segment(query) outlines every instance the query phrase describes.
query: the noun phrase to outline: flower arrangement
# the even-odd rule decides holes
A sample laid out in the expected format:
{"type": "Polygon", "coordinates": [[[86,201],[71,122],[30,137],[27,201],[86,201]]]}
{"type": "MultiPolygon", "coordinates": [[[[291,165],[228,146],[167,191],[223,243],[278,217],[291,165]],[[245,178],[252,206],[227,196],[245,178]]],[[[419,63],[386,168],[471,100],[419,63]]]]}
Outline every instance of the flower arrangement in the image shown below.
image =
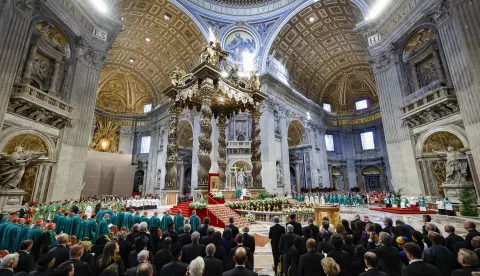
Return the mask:
{"type": "Polygon", "coordinates": [[[282,211],[285,213],[305,214],[309,214],[314,213],[314,208],[299,207],[297,208],[288,208],[282,211]]]}
{"type": "Polygon", "coordinates": [[[220,191],[218,192],[211,192],[212,198],[215,199],[223,199],[224,197],[222,192],[220,191]]]}
{"type": "Polygon", "coordinates": [[[233,209],[245,209],[248,207],[252,208],[256,208],[260,206],[266,206],[270,205],[271,206],[278,205],[289,204],[288,200],[289,199],[285,198],[275,197],[277,198],[271,198],[259,199],[240,201],[234,201],[228,202],[227,201],[226,206],[233,209]]]}
{"type": "Polygon", "coordinates": [[[255,217],[253,214],[249,213],[248,212],[245,216],[245,218],[250,224],[254,224],[256,222],[255,217]]]}
{"type": "Polygon", "coordinates": [[[189,204],[189,208],[194,209],[204,209],[208,206],[207,205],[204,200],[200,200],[196,202],[194,202],[189,204]]]}

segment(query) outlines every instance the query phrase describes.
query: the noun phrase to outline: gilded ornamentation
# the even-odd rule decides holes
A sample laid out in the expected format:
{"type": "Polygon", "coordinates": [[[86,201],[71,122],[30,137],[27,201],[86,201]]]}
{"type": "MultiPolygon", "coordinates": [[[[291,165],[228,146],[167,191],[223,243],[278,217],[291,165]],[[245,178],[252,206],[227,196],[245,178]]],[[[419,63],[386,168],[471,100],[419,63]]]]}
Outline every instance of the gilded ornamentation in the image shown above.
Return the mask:
{"type": "Polygon", "coordinates": [[[374,166],[369,166],[365,168],[364,168],[362,172],[363,175],[379,175],[380,173],[380,171],[378,167],[374,166]]]}
{"type": "Polygon", "coordinates": [[[24,197],[23,199],[27,202],[29,202],[33,201],[32,194],[33,196],[33,191],[35,187],[35,184],[36,176],[38,168],[36,167],[27,167],[19,185],[19,189],[20,189],[27,193],[24,197]]]}
{"type": "Polygon", "coordinates": [[[96,117],[97,124],[94,133],[90,149],[96,151],[114,153],[119,153],[120,128],[120,125],[115,121],[110,118],[100,117],[96,117]]]}
{"type": "Polygon", "coordinates": [[[165,189],[174,189],[176,186],[176,181],[177,171],[176,164],[178,157],[177,150],[178,152],[178,117],[181,109],[174,104],[170,108],[170,113],[169,128],[167,150],[166,172],[165,179],[165,189]]]}
{"type": "Polygon", "coordinates": [[[298,147],[296,146],[304,145],[308,144],[308,139],[307,134],[304,127],[303,126],[298,120],[294,120],[289,124],[288,129],[288,144],[289,148],[298,147]]]}
{"type": "Polygon", "coordinates": [[[208,186],[208,174],[211,166],[211,162],[210,153],[212,149],[211,136],[212,132],[211,119],[213,115],[211,108],[211,99],[213,91],[209,88],[202,88],[202,100],[201,113],[202,117],[200,123],[199,149],[198,153],[198,157],[200,165],[198,172],[198,186],[208,186]]]}
{"type": "Polygon", "coordinates": [[[217,52],[215,48],[214,42],[209,42],[203,49],[201,55],[201,61],[203,62],[207,62],[214,66],[217,66],[218,63],[218,59],[217,52]]]}
{"type": "Polygon", "coordinates": [[[408,60],[408,58],[416,53],[420,50],[426,45],[427,45],[427,42],[434,39],[435,33],[430,29],[420,29],[414,34],[409,38],[404,49],[403,55],[403,59],[404,61],[408,60]]]}
{"type": "Polygon", "coordinates": [[[226,132],[225,134],[226,127],[227,117],[226,119],[226,114],[223,113],[219,115],[218,122],[219,135],[218,140],[218,152],[219,156],[218,160],[219,172],[220,185],[221,187],[225,187],[226,183],[226,173],[225,175],[227,165],[226,158],[226,132]]]}
{"type": "Polygon", "coordinates": [[[66,36],[58,27],[53,24],[49,22],[43,21],[40,22],[35,25],[35,29],[41,33],[43,38],[47,41],[56,49],[63,53],[69,53],[69,47],[68,40],[66,36]]]}
{"type": "Polygon", "coordinates": [[[21,134],[14,137],[9,141],[7,143],[2,151],[2,152],[9,153],[14,152],[16,147],[20,146],[29,151],[42,152],[46,152],[41,158],[48,158],[48,148],[44,140],[38,136],[33,134],[21,134]]]}
{"type": "Polygon", "coordinates": [[[449,132],[442,131],[434,133],[428,137],[425,141],[423,145],[422,154],[433,154],[436,152],[446,152],[447,146],[451,146],[456,149],[462,149],[464,146],[460,139],[455,135],[449,132]]]}

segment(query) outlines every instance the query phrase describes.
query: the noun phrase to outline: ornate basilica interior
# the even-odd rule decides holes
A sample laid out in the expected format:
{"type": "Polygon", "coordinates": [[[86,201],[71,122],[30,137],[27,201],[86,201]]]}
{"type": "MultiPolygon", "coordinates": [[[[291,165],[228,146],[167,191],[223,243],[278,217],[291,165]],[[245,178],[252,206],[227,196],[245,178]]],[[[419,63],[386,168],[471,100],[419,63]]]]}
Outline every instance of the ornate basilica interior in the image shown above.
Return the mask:
{"type": "Polygon", "coordinates": [[[176,196],[206,190],[210,174],[218,174],[219,188],[226,192],[245,187],[253,193],[263,190],[280,194],[330,188],[346,192],[399,191],[412,195],[426,195],[429,199],[448,196],[454,201],[462,190],[470,189],[479,195],[480,141],[480,34],[478,15],[480,2],[465,0],[267,0],[89,0],[81,1],[7,0],[0,3],[0,205],[17,204],[23,201],[47,202],[96,195],[166,195],[174,203],[176,196]],[[13,159],[25,161],[22,168],[8,166],[13,159]],[[17,169],[25,170],[14,182],[10,176],[17,169]]]}

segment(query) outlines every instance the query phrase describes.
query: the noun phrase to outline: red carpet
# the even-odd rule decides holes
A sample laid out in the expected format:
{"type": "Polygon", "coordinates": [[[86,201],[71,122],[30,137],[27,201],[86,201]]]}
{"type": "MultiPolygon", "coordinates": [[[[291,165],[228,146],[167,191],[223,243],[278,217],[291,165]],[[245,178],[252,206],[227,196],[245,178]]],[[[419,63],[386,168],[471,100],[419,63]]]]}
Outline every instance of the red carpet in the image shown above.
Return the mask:
{"type": "Polygon", "coordinates": [[[383,212],[398,214],[435,214],[439,213],[435,210],[427,210],[426,212],[422,212],[419,210],[395,208],[368,208],[371,210],[383,212]]]}
{"type": "Polygon", "coordinates": [[[175,215],[179,212],[177,211],[181,211],[183,216],[185,217],[189,217],[191,215],[191,211],[189,207],[189,204],[193,202],[191,201],[187,201],[189,202],[184,202],[171,208],[170,211],[171,211],[171,215],[175,215]]]}

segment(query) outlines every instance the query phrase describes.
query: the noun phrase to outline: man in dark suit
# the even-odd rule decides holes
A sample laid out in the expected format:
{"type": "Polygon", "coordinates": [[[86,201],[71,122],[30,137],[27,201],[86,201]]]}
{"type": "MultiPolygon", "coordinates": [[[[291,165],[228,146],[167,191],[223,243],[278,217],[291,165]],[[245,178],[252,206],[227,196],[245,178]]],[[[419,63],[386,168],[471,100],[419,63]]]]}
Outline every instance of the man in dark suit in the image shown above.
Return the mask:
{"type": "Polygon", "coordinates": [[[171,253],[172,257],[172,261],[161,268],[160,273],[161,276],[174,276],[185,275],[188,267],[188,264],[185,263],[180,261],[182,257],[182,248],[177,244],[177,245],[172,247],[172,251],[171,253]]]}
{"type": "Polygon", "coordinates": [[[234,258],[236,250],[241,247],[245,248],[245,249],[247,253],[247,257],[246,268],[253,271],[253,255],[250,249],[250,248],[247,247],[243,245],[243,234],[239,234],[236,236],[237,246],[231,249],[229,253],[229,262],[226,267],[225,270],[229,270],[234,268],[235,263],[234,258]]]}
{"type": "Polygon", "coordinates": [[[69,260],[70,257],[69,252],[69,248],[67,248],[68,236],[67,234],[61,234],[56,237],[57,241],[57,245],[53,247],[48,252],[53,254],[55,258],[55,263],[53,267],[54,270],[57,267],[62,263],[69,260]]]}
{"type": "Polygon", "coordinates": [[[465,221],[464,224],[464,229],[468,231],[468,233],[465,239],[465,248],[472,250],[474,249],[471,243],[472,238],[476,236],[480,236],[480,232],[476,230],[476,224],[472,221],[465,221]]]}
{"type": "Polygon", "coordinates": [[[231,217],[229,219],[229,225],[225,226],[228,227],[232,230],[232,236],[235,237],[236,237],[236,236],[239,232],[238,226],[237,228],[234,224],[234,219],[235,218],[231,217]]]}
{"type": "Polygon", "coordinates": [[[199,227],[197,231],[200,233],[200,237],[206,236],[207,234],[208,226],[209,228],[210,219],[209,217],[205,217],[203,223],[203,225],[199,227]]]}
{"type": "Polygon", "coordinates": [[[287,263],[288,265],[288,253],[289,249],[293,244],[294,241],[296,237],[300,237],[299,236],[293,233],[294,229],[294,227],[292,224],[288,224],[287,227],[287,232],[280,237],[279,248],[279,250],[282,256],[282,269],[285,274],[288,270],[287,263]]]}
{"type": "Polygon", "coordinates": [[[234,268],[230,270],[223,273],[222,276],[257,276],[259,275],[255,272],[248,270],[245,266],[246,263],[248,258],[247,255],[248,255],[247,251],[244,247],[240,247],[236,249],[234,257],[235,264],[236,264],[234,268]]]}
{"type": "Polygon", "coordinates": [[[22,206],[22,207],[18,212],[19,216],[18,214],[18,218],[24,218],[25,214],[26,216],[27,210],[28,208],[26,206],[22,206]]]}
{"type": "Polygon", "coordinates": [[[13,275],[17,276],[21,276],[28,275],[24,272],[22,272],[14,273],[14,270],[18,264],[19,258],[18,254],[8,254],[1,260],[0,269],[0,276],[13,276],[13,275]]]}
{"type": "Polygon", "coordinates": [[[312,234],[312,238],[316,241],[317,241],[319,231],[319,227],[315,225],[314,224],[314,219],[310,217],[308,220],[309,225],[306,227],[309,227],[311,230],[312,234]]]}
{"type": "Polygon", "coordinates": [[[464,249],[463,248],[459,250],[458,257],[458,262],[462,265],[461,269],[454,270],[451,274],[451,276],[468,276],[472,275],[472,272],[476,271],[476,272],[480,271],[478,268],[478,258],[474,252],[470,250],[464,249]]]}
{"type": "Polygon", "coordinates": [[[454,244],[459,243],[464,243],[464,238],[460,236],[455,234],[455,229],[453,225],[448,224],[444,226],[444,228],[445,232],[449,235],[445,238],[445,246],[455,254],[456,254],[456,251],[454,247],[454,244]]]}
{"type": "Polygon", "coordinates": [[[401,265],[399,257],[399,251],[397,247],[392,246],[392,239],[391,235],[385,232],[381,232],[378,236],[378,240],[381,246],[375,249],[375,242],[374,240],[376,236],[372,234],[369,238],[368,242],[367,249],[376,254],[378,261],[378,270],[386,273],[390,276],[399,276],[401,273],[401,265]]]}
{"type": "Polygon", "coordinates": [[[450,276],[451,272],[455,269],[456,263],[456,258],[453,252],[452,252],[444,246],[440,244],[441,241],[440,236],[442,235],[432,231],[428,233],[428,238],[431,242],[432,246],[427,249],[423,252],[423,258],[425,262],[432,265],[437,267],[441,272],[443,276],[450,276]]]}
{"type": "Polygon", "coordinates": [[[191,226],[190,224],[186,224],[183,229],[184,229],[184,232],[182,234],[178,235],[178,241],[181,247],[182,247],[191,243],[191,236],[190,229],[191,231],[191,226]]]}
{"type": "Polygon", "coordinates": [[[403,269],[401,273],[402,276],[437,276],[442,274],[436,267],[431,265],[427,263],[422,260],[422,251],[418,244],[411,242],[409,242],[404,245],[404,250],[408,259],[410,264],[403,269]]]}
{"type": "Polygon", "coordinates": [[[362,221],[359,214],[355,214],[354,217],[354,221],[353,219],[350,223],[351,230],[354,231],[357,226],[358,225],[362,230],[365,228],[366,224],[366,222],[362,221]]]}
{"type": "Polygon", "coordinates": [[[145,238],[147,241],[147,249],[150,251],[155,251],[153,250],[154,248],[153,241],[152,237],[150,233],[147,233],[148,229],[148,224],[145,222],[141,222],[139,226],[138,234],[137,232],[133,237],[133,241],[134,241],[132,245],[133,246],[135,242],[135,240],[142,238],[145,238]]]}
{"type": "Polygon", "coordinates": [[[88,276],[92,275],[92,272],[88,263],[84,262],[83,263],[80,259],[84,253],[84,245],[80,243],[75,245],[71,247],[69,252],[70,256],[70,262],[71,260],[74,266],[74,276],[88,276]]]}
{"type": "Polygon", "coordinates": [[[344,276],[351,276],[352,274],[352,262],[350,256],[348,252],[342,249],[343,245],[344,245],[343,238],[340,234],[333,234],[331,237],[331,242],[334,247],[334,250],[332,250],[328,253],[328,257],[333,258],[340,267],[341,269],[341,275],[344,276]]]}
{"type": "MultiPolygon", "coordinates": [[[[130,267],[129,262],[129,254],[131,250],[131,244],[126,239],[126,233],[124,232],[119,232],[117,236],[117,242],[119,246],[120,251],[119,254],[124,262],[125,267],[130,267]]],[[[94,267],[95,266],[91,266],[92,271],[94,267]]]]}
{"type": "Polygon", "coordinates": [[[154,263],[158,276],[160,273],[160,271],[164,265],[172,261],[172,257],[170,253],[172,246],[172,240],[170,237],[166,237],[164,241],[164,245],[163,249],[160,250],[155,253],[154,259],[154,263]]]}
{"type": "Polygon", "coordinates": [[[279,219],[276,215],[273,220],[274,224],[274,226],[270,227],[269,232],[269,238],[271,241],[271,245],[274,262],[274,269],[275,275],[277,274],[277,270],[280,256],[281,254],[279,248],[280,238],[284,233],[285,235],[285,227],[279,224],[279,219]]]}
{"type": "Polygon", "coordinates": [[[393,220],[390,218],[385,218],[383,222],[385,227],[382,230],[382,232],[387,232],[385,233],[391,234],[391,229],[393,226],[393,220]]]}
{"type": "Polygon", "coordinates": [[[294,227],[293,233],[299,236],[302,236],[302,228],[300,223],[296,222],[296,214],[293,213],[289,215],[290,220],[287,224],[286,222],[286,226],[291,225],[294,227]]]}
{"type": "Polygon", "coordinates": [[[314,239],[308,239],[306,244],[308,252],[300,256],[299,264],[298,269],[298,276],[314,276],[321,275],[321,276],[325,275],[321,265],[321,261],[324,257],[324,255],[317,252],[316,247],[316,243],[314,239]]]}
{"type": "Polygon", "coordinates": [[[23,272],[21,271],[28,273],[34,270],[34,264],[35,266],[34,258],[33,256],[29,254],[33,244],[33,240],[25,240],[20,243],[19,249],[20,249],[18,253],[19,255],[19,260],[17,265],[15,269],[15,272],[23,272]]]}
{"type": "Polygon", "coordinates": [[[205,245],[199,243],[200,234],[197,232],[193,232],[191,236],[192,243],[188,245],[183,246],[182,251],[182,261],[185,263],[189,264],[191,261],[200,256],[203,257],[205,256],[205,245]]]}
{"type": "Polygon", "coordinates": [[[243,245],[251,249],[252,254],[254,254],[255,250],[255,241],[254,237],[248,234],[249,232],[249,228],[248,226],[244,226],[242,230],[243,232],[243,245]]]}
{"type": "Polygon", "coordinates": [[[221,276],[223,272],[223,264],[222,260],[220,260],[214,257],[215,252],[216,248],[214,244],[211,243],[207,245],[206,250],[206,255],[204,258],[205,267],[204,268],[204,275],[213,276],[221,276]]]}
{"type": "Polygon", "coordinates": [[[213,239],[214,228],[213,226],[209,226],[207,230],[207,235],[202,237],[201,236],[200,243],[206,246],[211,243],[212,243],[213,239]]]}
{"type": "Polygon", "coordinates": [[[364,256],[365,266],[366,264],[367,270],[364,272],[359,274],[359,276],[387,276],[389,275],[385,273],[378,270],[377,267],[378,263],[378,259],[376,255],[375,254],[371,252],[367,252],[364,256]]]}
{"type": "Polygon", "coordinates": [[[148,263],[149,261],[149,254],[150,254],[148,250],[142,250],[137,254],[137,258],[138,264],[135,266],[131,268],[126,272],[125,276],[136,276],[137,274],[137,269],[144,263],[148,263]]]}

